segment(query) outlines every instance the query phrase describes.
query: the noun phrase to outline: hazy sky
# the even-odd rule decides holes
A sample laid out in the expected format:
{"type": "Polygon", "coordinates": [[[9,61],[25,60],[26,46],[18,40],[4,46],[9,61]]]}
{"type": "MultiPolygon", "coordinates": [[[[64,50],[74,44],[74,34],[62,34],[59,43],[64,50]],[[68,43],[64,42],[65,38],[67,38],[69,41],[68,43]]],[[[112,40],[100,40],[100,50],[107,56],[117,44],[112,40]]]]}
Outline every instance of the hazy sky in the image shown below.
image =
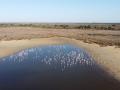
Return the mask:
{"type": "Polygon", "coordinates": [[[0,0],[0,22],[120,22],[120,0],[0,0]]]}

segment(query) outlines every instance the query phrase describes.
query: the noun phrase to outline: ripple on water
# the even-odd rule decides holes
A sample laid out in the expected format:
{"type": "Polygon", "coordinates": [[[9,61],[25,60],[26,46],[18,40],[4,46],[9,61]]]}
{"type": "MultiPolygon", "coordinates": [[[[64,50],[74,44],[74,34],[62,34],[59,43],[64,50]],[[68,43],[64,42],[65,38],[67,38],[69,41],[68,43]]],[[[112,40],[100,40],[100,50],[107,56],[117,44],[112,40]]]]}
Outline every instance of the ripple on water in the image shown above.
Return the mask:
{"type": "Polygon", "coordinates": [[[51,89],[49,88],[56,89],[80,89],[89,90],[87,89],[97,90],[101,89],[103,90],[107,89],[111,90],[118,89],[119,87],[119,85],[112,79],[105,75],[104,71],[97,66],[97,65],[87,52],[86,54],[86,52],[83,49],[75,47],[76,46],[70,45],[52,45],[54,46],[49,46],[39,47],[28,49],[22,50],[22,51],[10,56],[3,58],[0,59],[0,74],[1,72],[0,81],[0,89],[1,87],[4,88],[8,87],[15,88],[19,87],[28,88],[32,88],[51,89]],[[97,84],[97,88],[96,86],[97,84]]]}

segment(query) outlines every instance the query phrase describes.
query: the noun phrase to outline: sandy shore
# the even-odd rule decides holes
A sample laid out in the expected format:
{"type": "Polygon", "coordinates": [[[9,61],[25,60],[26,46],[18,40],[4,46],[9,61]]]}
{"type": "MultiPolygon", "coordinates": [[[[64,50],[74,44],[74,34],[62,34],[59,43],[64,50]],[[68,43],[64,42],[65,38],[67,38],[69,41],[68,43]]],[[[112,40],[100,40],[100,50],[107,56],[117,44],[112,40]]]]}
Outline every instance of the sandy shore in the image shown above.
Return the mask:
{"type": "Polygon", "coordinates": [[[82,42],[77,40],[73,40],[74,44],[85,49],[94,59],[104,70],[116,78],[116,79],[120,80],[120,48],[116,48],[115,46],[110,46],[102,47],[97,44],[90,44],[82,42]]]}
{"type": "Polygon", "coordinates": [[[83,48],[88,52],[89,52],[91,56],[95,59],[98,64],[102,66],[105,70],[116,78],[120,80],[120,48],[115,48],[114,46],[100,47],[99,45],[95,44],[91,44],[85,43],[81,41],[73,39],[64,38],[60,38],[54,37],[52,38],[42,38],[38,39],[24,40],[18,40],[4,41],[0,41],[0,58],[10,55],[24,49],[38,46],[42,45],[46,45],[61,44],[68,43],[77,45],[79,47],[83,48]]]}
{"type": "Polygon", "coordinates": [[[43,38],[39,39],[35,39],[27,40],[29,39],[21,40],[16,40],[4,41],[0,41],[0,58],[13,54],[24,49],[38,46],[46,45],[61,44],[65,43],[64,40],[57,40],[57,38],[43,38]]]}

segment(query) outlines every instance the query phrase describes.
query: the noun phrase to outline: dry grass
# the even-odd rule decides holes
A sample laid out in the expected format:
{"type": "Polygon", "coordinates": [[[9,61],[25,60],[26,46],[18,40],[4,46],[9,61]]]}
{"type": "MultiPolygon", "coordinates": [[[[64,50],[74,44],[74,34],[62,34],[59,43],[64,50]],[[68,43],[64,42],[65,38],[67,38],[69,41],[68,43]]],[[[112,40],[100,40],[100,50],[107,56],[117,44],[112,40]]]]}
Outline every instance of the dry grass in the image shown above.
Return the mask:
{"type": "Polygon", "coordinates": [[[120,31],[118,30],[119,31],[107,30],[88,30],[72,29],[48,29],[29,27],[4,27],[0,28],[0,40],[14,40],[29,39],[38,38],[55,37],[62,37],[73,38],[79,40],[81,40],[88,43],[96,43],[102,46],[107,46],[107,45],[111,46],[115,45],[116,46],[120,46],[120,31]]]}

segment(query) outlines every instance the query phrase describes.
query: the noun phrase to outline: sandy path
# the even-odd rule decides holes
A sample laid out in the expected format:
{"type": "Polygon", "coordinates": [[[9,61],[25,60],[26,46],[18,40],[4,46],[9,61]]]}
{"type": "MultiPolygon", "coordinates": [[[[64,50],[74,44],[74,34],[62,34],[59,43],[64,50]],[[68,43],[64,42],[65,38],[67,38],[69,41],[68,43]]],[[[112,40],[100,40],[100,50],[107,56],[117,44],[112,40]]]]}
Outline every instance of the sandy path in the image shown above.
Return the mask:
{"type": "Polygon", "coordinates": [[[47,45],[58,44],[62,44],[67,43],[74,44],[85,49],[86,51],[90,53],[93,58],[95,59],[97,63],[103,67],[104,67],[105,70],[112,75],[116,77],[116,78],[120,80],[120,48],[115,48],[114,46],[102,47],[98,46],[100,45],[95,44],[91,44],[85,43],[83,42],[78,40],[65,38],[60,38],[54,37],[52,38],[37,39],[25,40],[21,40],[5,41],[0,41],[0,56],[1,58],[12,54],[26,48],[34,47],[40,45],[47,45]]]}

